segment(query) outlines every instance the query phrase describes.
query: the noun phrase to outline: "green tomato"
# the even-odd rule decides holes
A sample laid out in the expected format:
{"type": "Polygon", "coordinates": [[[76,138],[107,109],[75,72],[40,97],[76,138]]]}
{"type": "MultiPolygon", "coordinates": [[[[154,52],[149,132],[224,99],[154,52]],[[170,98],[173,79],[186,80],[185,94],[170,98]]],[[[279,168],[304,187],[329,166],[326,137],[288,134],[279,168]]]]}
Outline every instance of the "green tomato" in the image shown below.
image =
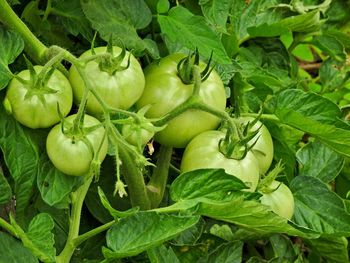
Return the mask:
{"type": "Polygon", "coordinates": [[[220,131],[207,131],[198,135],[190,141],[185,150],[182,159],[180,169],[182,173],[198,169],[209,168],[223,168],[227,173],[235,176],[241,180],[249,187],[249,191],[255,191],[259,181],[259,167],[258,162],[253,153],[249,152],[247,154],[242,160],[231,159],[222,154],[219,148],[219,141],[225,137],[225,133],[220,131]]]}
{"type": "MultiPolygon", "coordinates": [[[[177,66],[180,60],[186,56],[182,54],[172,54],[162,59],[158,62],[150,65],[145,69],[145,75],[146,83],[144,92],[136,105],[139,109],[147,105],[151,105],[150,109],[146,112],[146,117],[151,118],[158,118],[162,117],[187,100],[191,95],[193,91],[193,84],[184,84],[178,75],[177,70],[177,66]]],[[[175,118],[168,122],[166,128],[155,134],[155,140],[164,145],[179,148],[185,147],[190,140],[198,134],[207,130],[216,129],[220,123],[220,119],[213,115],[199,110],[189,110],[179,115],[175,118]]],[[[210,75],[201,85],[199,94],[203,102],[218,110],[224,111],[226,106],[226,96],[224,86],[218,74],[213,70],[210,75]]],[[[205,69],[205,64],[201,62],[200,65],[201,69],[205,69]]]]}
{"type": "Polygon", "coordinates": [[[151,139],[154,135],[154,131],[153,133],[154,128],[152,124],[150,123],[146,123],[142,126],[135,124],[127,124],[123,125],[122,130],[122,134],[126,140],[126,141],[135,146],[145,146],[151,139]]]}
{"type": "MultiPolygon", "coordinates": [[[[252,149],[251,150],[253,154],[254,154],[258,161],[259,165],[260,174],[264,174],[267,172],[271,165],[273,158],[274,154],[274,150],[272,138],[270,133],[268,129],[259,121],[257,121],[251,129],[251,131],[256,131],[258,128],[259,130],[257,134],[248,144],[251,145],[255,142],[256,142],[252,149]]],[[[240,118],[245,125],[249,121],[251,122],[255,119],[251,118],[244,117],[240,118]]]]}
{"type": "Polygon", "coordinates": [[[284,183],[274,180],[268,188],[271,190],[265,193],[262,193],[262,196],[260,198],[261,203],[268,206],[273,212],[282,217],[286,218],[290,220],[292,217],[294,213],[294,198],[292,193],[288,187],[284,183]]]}
{"type": "MultiPolygon", "coordinates": [[[[16,120],[25,126],[33,129],[40,128],[47,128],[52,126],[60,121],[58,107],[63,116],[66,116],[71,110],[73,98],[71,85],[66,77],[59,70],[54,70],[54,71],[43,88],[33,87],[30,81],[30,70],[24,70],[16,75],[29,83],[25,85],[16,78],[12,79],[8,86],[4,103],[6,110],[13,115],[16,120]]],[[[42,66],[37,65],[33,68],[38,73],[42,70],[42,66]]]]}
{"type": "MultiPolygon", "coordinates": [[[[101,126],[94,130],[88,132],[84,132],[80,135],[74,135],[67,133],[66,134],[62,132],[62,124],[60,123],[53,127],[49,133],[46,142],[47,153],[50,159],[56,168],[67,175],[77,176],[86,175],[90,168],[91,163],[101,144],[102,144],[98,158],[102,163],[106,155],[108,146],[107,138],[105,135],[105,129],[101,126]]],[[[89,115],[85,115],[83,127],[88,128],[100,124],[99,120],[89,115]]],[[[64,119],[64,130],[69,130],[72,126],[76,115],[71,115],[64,119]]]]}
{"type": "MultiPolygon", "coordinates": [[[[112,75],[105,71],[101,70],[98,63],[93,60],[88,62],[83,70],[88,82],[90,85],[107,105],[113,108],[123,109],[125,110],[130,108],[140,97],[144,89],[145,83],[144,75],[141,66],[135,57],[127,51],[121,66],[127,66],[129,56],[130,54],[130,63],[128,69],[117,71],[112,75]]],[[[84,82],[76,67],[72,66],[69,72],[69,77],[73,90],[74,98],[76,103],[80,104],[85,88],[84,82]]],[[[103,113],[103,110],[100,104],[95,97],[89,92],[86,108],[86,111],[91,114],[97,116],[103,113]]],[[[98,47],[94,48],[95,54],[101,54],[106,53],[107,47],[98,47]]],[[[91,50],[88,50],[79,57],[83,59],[90,57],[92,54],[91,50]]],[[[114,56],[117,57],[121,53],[121,48],[115,46],[113,49],[114,56]]]]}

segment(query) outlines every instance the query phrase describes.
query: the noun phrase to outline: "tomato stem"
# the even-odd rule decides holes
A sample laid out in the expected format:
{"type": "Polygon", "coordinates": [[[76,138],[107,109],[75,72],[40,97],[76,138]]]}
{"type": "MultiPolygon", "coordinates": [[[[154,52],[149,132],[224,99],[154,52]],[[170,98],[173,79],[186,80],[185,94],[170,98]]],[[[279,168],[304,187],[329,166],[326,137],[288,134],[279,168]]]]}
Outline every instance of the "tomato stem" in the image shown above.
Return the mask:
{"type": "Polygon", "coordinates": [[[16,227],[14,227],[9,223],[7,221],[0,217],[0,227],[7,230],[10,233],[17,238],[18,238],[18,234],[15,228],[16,227]]]}
{"type": "Polygon", "coordinates": [[[8,27],[14,30],[21,35],[25,42],[25,49],[27,53],[31,56],[33,60],[39,63],[43,62],[45,59],[46,52],[48,48],[35,36],[25,24],[17,15],[12,9],[6,0],[0,0],[0,21],[8,27]]]}
{"type": "Polygon", "coordinates": [[[167,147],[162,145],[160,148],[159,154],[156,166],[153,171],[153,173],[147,186],[149,199],[150,199],[152,208],[155,208],[159,206],[159,204],[163,198],[166,185],[168,177],[170,163],[172,155],[172,147],[167,147]]]}
{"type": "Polygon", "coordinates": [[[93,178],[93,174],[91,173],[86,177],[84,182],[75,192],[71,193],[71,211],[69,220],[70,222],[69,226],[69,230],[67,240],[64,248],[60,254],[56,258],[56,263],[66,263],[70,262],[70,260],[76,248],[76,243],[73,241],[79,236],[79,232],[81,215],[82,206],[86,195],[91,183],[93,178]]]}

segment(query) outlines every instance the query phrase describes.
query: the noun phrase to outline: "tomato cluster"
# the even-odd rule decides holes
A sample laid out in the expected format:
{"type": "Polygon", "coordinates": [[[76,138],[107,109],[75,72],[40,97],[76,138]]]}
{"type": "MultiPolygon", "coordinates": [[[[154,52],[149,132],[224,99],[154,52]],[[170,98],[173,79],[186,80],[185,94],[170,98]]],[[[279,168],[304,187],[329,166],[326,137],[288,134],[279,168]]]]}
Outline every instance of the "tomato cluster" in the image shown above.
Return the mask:
{"type": "MultiPolygon", "coordinates": [[[[171,54],[149,65],[143,70],[138,60],[130,53],[118,47],[99,47],[87,51],[79,57],[80,64],[71,66],[68,77],[64,76],[59,70],[36,66],[31,70],[23,70],[9,84],[4,102],[5,106],[21,124],[31,128],[48,128],[54,126],[48,134],[46,146],[49,158],[57,169],[68,175],[79,176],[87,174],[92,168],[94,161],[101,163],[107,154],[108,142],[108,135],[104,127],[103,116],[120,110],[129,111],[133,105],[139,110],[138,117],[125,119],[120,131],[128,143],[142,148],[153,137],[159,143],[166,146],[185,149],[180,166],[181,173],[204,168],[223,168],[226,172],[240,178],[248,187],[247,191],[256,191],[261,177],[267,173],[273,160],[273,143],[269,131],[262,123],[251,118],[234,119],[238,127],[246,127],[250,124],[248,132],[255,134],[244,146],[247,150],[242,158],[235,158],[219,147],[227,136],[227,130],[215,130],[223,120],[212,112],[224,112],[226,108],[226,97],[224,85],[215,69],[208,70],[209,66],[195,57],[194,61],[199,70],[207,76],[201,79],[200,88],[196,94],[198,100],[210,109],[191,108],[183,111],[179,109],[194,96],[196,83],[192,75],[185,72],[187,80],[182,77],[179,66],[190,61],[191,57],[181,54],[171,54]],[[167,117],[176,110],[180,111],[177,115],[168,119],[165,125],[156,126],[157,121],[167,117]],[[71,111],[73,101],[80,107],[78,113],[67,116],[71,111]],[[66,160],[74,160],[74,166],[66,162],[66,160]],[[81,107],[87,114],[81,114],[81,107]]],[[[267,205],[276,213],[290,219],[294,210],[293,196],[287,186],[275,181],[262,192],[261,202],[267,205]],[[287,199],[288,206],[281,205],[280,199],[287,199]]]]}

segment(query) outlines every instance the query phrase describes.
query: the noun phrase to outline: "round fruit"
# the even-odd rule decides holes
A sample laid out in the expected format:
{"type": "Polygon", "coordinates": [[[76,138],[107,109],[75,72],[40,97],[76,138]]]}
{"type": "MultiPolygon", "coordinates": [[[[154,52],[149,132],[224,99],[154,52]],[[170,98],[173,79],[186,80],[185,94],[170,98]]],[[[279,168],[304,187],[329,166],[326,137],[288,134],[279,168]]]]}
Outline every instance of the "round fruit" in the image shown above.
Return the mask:
{"type": "Polygon", "coordinates": [[[260,197],[260,199],[261,203],[266,205],[269,206],[272,211],[278,215],[282,217],[286,218],[290,220],[292,217],[294,213],[294,198],[292,193],[288,187],[284,183],[274,180],[268,188],[270,191],[263,193],[262,197],[260,197]]]}
{"type": "Polygon", "coordinates": [[[95,154],[97,154],[99,147],[100,149],[98,159],[102,162],[106,156],[108,145],[107,138],[105,135],[105,129],[101,126],[91,131],[86,129],[100,124],[99,120],[91,116],[87,115],[84,116],[84,122],[82,132],[81,134],[69,134],[76,115],[71,115],[64,119],[64,126],[63,128],[65,132],[62,132],[62,123],[58,124],[52,128],[47,137],[46,146],[48,156],[56,168],[62,172],[68,175],[78,176],[85,175],[89,172],[90,166],[95,154]]]}
{"type": "MultiPolygon", "coordinates": [[[[144,75],[141,66],[134,56],[127,51],[126,54],[120,66],[125,68],[128,64],[129,55],[130,57],[129,65],[126,69],[116,70],[113,72],[109,72],[102,70],[98,62],[94,60],[87,62],[85,67],[82,69],[86,78],[86,80],[101,98],[109,107],[126,110],[130,108],[140,97],[144,89],[145,83],[144,75]]],[[[69,77],[72,87],[75,101],[79,104],[81,101],[85,88],[85,84],[76,67],[72,66],[69,72],[69,77]]],[[[102,114],[103,110],[100,104],[93,94],[89,93],[87,101],[86,110],[89,113],[96,116],[102,114]]],[[[95,54],[102,54],[107,52],[107,47],[98,47],[94,48],[95,54]]],[[[85,59],[93,55],[90,49],[80,56],[81,59],[85,59]]],[[[115,46],[113,49],[113,56],[116,57],[121,53],[122,49],[115,46]]]]}
{"type": "MultiPolygon", "coordinates": [[[[63,116],[66,116],[71,110],[73,98],[71,85],[66,77],[59,70],[54,70],[52,74],[43,86],[33,86],[35,82],[30,79],[30,70],[24,70],[17,74],[18,77],[28,82],[26,85],[16,78],[12,79],[7,89],[4,105],[7,111],[13,115],[16,120],[25,126],[35,129],[38,128],[47,128],[52,126],[60,121],[60,116],[58,111],[58,107],[63,116]]],[[[43,67],[38,65],[34,66],[35,72],[39,73],[43,67]]]]}
{"type": "Polygon", "coordinates": [[[180,168],[181,172],[186,172],[198,169],[209,168],[221,168],[225,169],[225,172],[235,176],[241,180],[249,187],[249,191],[255,191],[259,180],[259,167],[258,162],[254,154],[250,152],[241,160],[232,159],[227,157],[220,151],[219,146],[220,140],[225,137],[225,133],[220,131],[207,131],[198,135],[190,141],[185,150],[182,159],[180,168]]]}
{"type": "MultiPolygon", "coordinates": [[[[150,109],[146,112],[146,117],[151,118],[160,118],[164,116],[188,99],[193,93],[194,84],[185,84],[179,76],[177,69],[178,63],[186,56],[182,54],[172,54],[148,66],[145,70],[145,76],[146,82],[145,89],[141,97],[136,104],[138,109],[151,104],[150,109]]],[[[168,122],[166,128],[155,134],[155,140],[164,145],[180,148],[185,147],[190,140],[198,134],[207,130],[216,129],[220,122],[220,119],[213,115],[199,110],[188,110],[168,122]]],[[[226,96],[224,86],[218,74],[213,70],[207,79],[201,83],[199,95],[204,103],[218,110],[225,110],[226,104],[226,96]]],[[[202,61],[199,65],[202,71],[206,66],[202,61]]]]}

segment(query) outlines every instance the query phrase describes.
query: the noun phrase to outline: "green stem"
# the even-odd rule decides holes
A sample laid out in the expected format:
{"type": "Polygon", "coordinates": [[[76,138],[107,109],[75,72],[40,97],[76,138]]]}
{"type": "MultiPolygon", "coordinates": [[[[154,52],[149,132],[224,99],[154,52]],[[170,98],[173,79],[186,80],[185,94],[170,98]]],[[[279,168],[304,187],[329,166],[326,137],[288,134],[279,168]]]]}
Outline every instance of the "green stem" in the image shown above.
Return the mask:
{"type": "Polygon", "coordinates": [[[64,248],[60,254],[56,258],[56,263],[69,263],[72,256],[76,247],[74,241],[79,235],[80,222],[81,216],[81,212],[84,200],[93,178],[93,174],[89,174],[85,181],[76,191],[71,194],[72,209],[71,210],[69,230],[67,240],[64,248]]]}
{"type": "Polygon", "coordinates": [[[147,186],[148,192],[148,196],[150,200],[152,208],[158,207],[160,203],[163,198],[166,185],[168,177],[169,169],[172,153],[172,147],[167,147],[162,145],[160,148],[159,155],[156,166],[151,177],[149,182],[147,186]]]}
{"type": "Polygon", "coordinates": [[[6,0],[0,0],[0,20],[3,24],[19,33],[24,40],[25,44],[25,49],[28,54],[32,57],[32,59],[38,63],[42,63],[45,59],[45,55],[47,50],[47,48],[30,30],[16,14],[9,5],[6,0]]]}
{"type": "Polygon", "coordinates": [[[151,208],[150,200],[149,200],[146,187],[141,169],[136,165],[135,166],[135,161],[127,150],[123,147],[119,147],[119,152],[122,163],[121,168],[124,177],[128,188],[128,192],[130,196],[132,207],[139,206],[141,210],[147,210],[151,208]]]}
{"type": "Polygon", "coordinates": [[[113,221],[107,223],[89,231],[79,236],[73,240],[73,243],[75,247],[77,247],[85,241],[94,236],[109,229],[115,223],[114,219],[113,221]]]}
{"type": "Polygon", "coordinates": [[[14,236],[18,238],[18,235],[16,229],[9,223],[0,217],[0,228],[1,226],[4,230],[5,229],[14,236]]]}
{"type": "Polygon", "coordinates": [[[275,122],[280,122],[279,118],[276,115],[272,114],[267,114],[251,113],[242,113],[241,116],[244,117],[256,117],[260,116],[260,119],[267,120],[275,122]]]}

